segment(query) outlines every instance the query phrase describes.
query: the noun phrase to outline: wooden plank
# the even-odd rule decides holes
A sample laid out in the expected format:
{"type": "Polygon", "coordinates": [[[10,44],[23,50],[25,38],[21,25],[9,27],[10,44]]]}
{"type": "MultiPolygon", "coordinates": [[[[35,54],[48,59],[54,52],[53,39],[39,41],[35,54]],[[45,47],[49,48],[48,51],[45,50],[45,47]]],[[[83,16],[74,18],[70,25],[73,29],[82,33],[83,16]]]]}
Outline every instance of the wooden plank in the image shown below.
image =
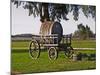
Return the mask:
{"type": "Polygon", "coordinates": [[[51,37],[56,36],[57,38],[58,34],[52,34],[50,35],[33,35],[33,37],[51,37]]]}
{"type": "Polygon", "coordinates": [[[42,45],[48,47],[46,46],[50,47],[48,46],[52,47],[50,46],[55,47],[53,46],[57,47],[59,45],[57,44],[44,44],[42,45]]]}
{"type": "Polygon", "coordinates": [[[36,36],[31,37],[34,39],[55,39],[56,38],[57,40],[58,36],[53,36],[49,35],[51,36],[38,36],[40,37],[36,36]]]}

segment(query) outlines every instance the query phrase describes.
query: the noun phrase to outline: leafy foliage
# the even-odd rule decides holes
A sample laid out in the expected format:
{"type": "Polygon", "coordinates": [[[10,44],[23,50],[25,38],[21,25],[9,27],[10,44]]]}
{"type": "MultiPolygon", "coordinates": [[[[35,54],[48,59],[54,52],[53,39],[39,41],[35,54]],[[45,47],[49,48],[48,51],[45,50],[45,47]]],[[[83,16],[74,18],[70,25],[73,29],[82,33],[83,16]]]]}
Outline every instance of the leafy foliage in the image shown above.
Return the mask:
{"type": "Polygon", "coordinates": [[[96,7],[94,6],[85,5],[81,5],[67,4],[61,4],[51,3],[47,3],[35,2],[23,1],[11,0],[14,5],[16,5],[17,9],[20,5],[21,6],[25,9],[29,10],[29,16],[32,15],[35,17],[37,16],[41,16],[40,17],[41,22],[44,22],[44,19],[49,20],[55,21],[56,20],[60,21],[61,19],[68,20],[67,16],[69,12],[73,12],[73,18],[76,22],[78,20],[79,14],[79,9],[83,9],[82,10],[84,14],[87,18],[91,15],[93,16],[91,17],[95,19],[96,13],[96,7]]]}
{"type": "Polygon", "coordinates": [[[87,26],[89,25],[84,26],[83,24],[80,24],[76,27],[79,29],[74,32],[74,38],[75,36],[80,38],[81,39],[87,39],[94,36],[93,32],[91,31],[90,27],[87,26]]]}

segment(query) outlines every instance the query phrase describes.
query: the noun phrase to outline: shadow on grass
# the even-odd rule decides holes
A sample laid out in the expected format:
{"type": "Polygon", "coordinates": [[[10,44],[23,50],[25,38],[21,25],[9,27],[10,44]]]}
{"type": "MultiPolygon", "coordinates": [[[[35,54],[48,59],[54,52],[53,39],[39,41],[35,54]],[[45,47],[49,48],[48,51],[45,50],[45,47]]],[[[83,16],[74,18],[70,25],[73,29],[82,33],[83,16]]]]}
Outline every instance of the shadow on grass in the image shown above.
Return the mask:
{"type": "MultiPolygon", "coordinates": [[[[84,60],[95,61],[96,59],[96,54],[94,53],[88,53],[90,54],[86,53],[81,53],[81,52],[77,54],[77,60],[84,60]]],[[[30,51],[27,49],[14,49],[10,51],[13,53],[28,53],[30,51]]],[[[41,48],[40,52],[44,52],[49,51],[47,49],[43,49],[43,51],[41,48]]]]}
{"type": "Polygon", "coordinates": [[[77,56],[77,58],[80,58],[78,59],[82,58],[84,60],[95,61],[96,59],[96,54],[94,53],[89,54],[85,53],[79,53],[77,56]]]}

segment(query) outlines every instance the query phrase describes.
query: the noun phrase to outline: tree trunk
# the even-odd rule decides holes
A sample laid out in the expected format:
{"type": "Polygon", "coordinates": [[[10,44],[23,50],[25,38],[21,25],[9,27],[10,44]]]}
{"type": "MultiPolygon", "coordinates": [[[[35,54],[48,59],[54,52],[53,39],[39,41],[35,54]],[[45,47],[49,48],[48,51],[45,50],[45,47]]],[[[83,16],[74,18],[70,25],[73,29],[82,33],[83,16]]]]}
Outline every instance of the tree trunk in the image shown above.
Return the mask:
{"type": "Polygon", "coordinates": [[[50,21],[45,21],[43,22],[42,23],[40,29],[40,30],[39,34],[43,35],[47,35],[51,33],[50,32],[54,22],[50,21]]]}
{"type": "Polygon", "coordinates": [[[41,23],[40,32],[38,32],[42,35],[46,35],[50,34],[50,32],[53,22],[51,21],[50,20],[48,7],[48,3],[42,3],[40,9],[40,20],[42,24],[41,23]]]}
{"type": "Polygon", "coordinates": [[[42,3],[40,9],[40,21],[43,22],[44,22],[44,20],[50,21],[49,12],[48,7],[48,3],[42,3]]]}

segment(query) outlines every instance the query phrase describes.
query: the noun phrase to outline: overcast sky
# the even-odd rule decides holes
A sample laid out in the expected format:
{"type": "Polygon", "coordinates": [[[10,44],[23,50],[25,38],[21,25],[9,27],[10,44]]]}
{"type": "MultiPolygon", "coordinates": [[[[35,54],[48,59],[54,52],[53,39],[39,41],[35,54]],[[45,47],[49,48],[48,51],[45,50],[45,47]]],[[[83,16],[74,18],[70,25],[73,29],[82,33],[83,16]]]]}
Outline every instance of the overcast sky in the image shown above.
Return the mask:
{"type": "MultiPolygon", "coordinates": [[[[16,8],[16,6],[12,4],[12,21],[11,25],[12,23],[11,28],[12,32],[11,33],[12,35],[21,34],[27,33],[31,34],[29,33],[34,34],[39,34],[39,30],[41,25],[40,18],[38,17],[34,18],[33,16],[28,16],[28,10],[23,9],[21,6],[18,8],[16,8]]],[[[62,20],[61,22],[63,29],[63,34],[68,34],[73,33],[76,29],[77,31],[77,25],[81,23],[85,24],[83,25],[88,25],[93,32],[95,33],[95,22],[90,16],[88,19],[84,16],[82,11],[80,9],[79,20],[78,21],[74,21],[73,18],[72,13],[69,13],[68,16],[69,20],[68,21],[62,20]]]]}

